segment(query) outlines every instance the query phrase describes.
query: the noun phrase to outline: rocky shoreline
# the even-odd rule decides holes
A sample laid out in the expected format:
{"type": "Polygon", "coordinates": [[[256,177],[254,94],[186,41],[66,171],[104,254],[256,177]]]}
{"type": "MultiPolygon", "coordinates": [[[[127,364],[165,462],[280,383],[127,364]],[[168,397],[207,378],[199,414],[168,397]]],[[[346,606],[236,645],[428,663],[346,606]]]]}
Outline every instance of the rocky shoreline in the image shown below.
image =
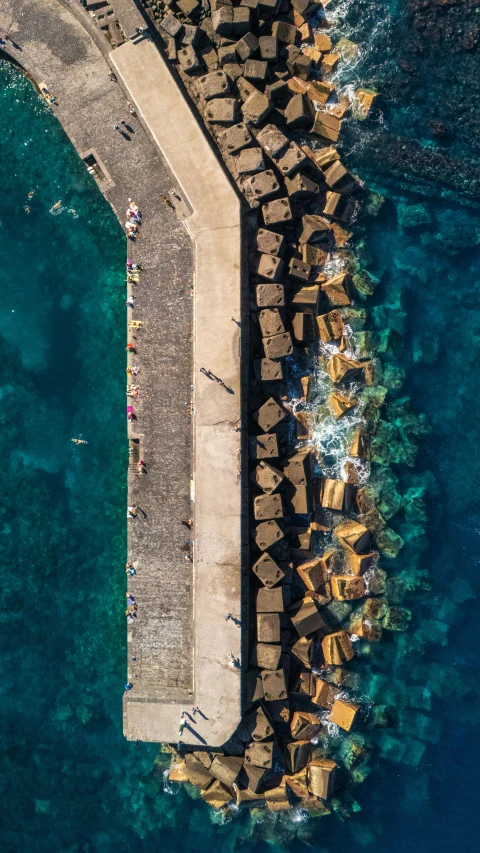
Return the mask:
{"type": "MultiPolygon", "coordinates": [[[[414,466],[417,440],[428,430],[422,418],[411,413],[408,398],[397,398],[386,411],[385,399],[400,390],[404,376],[395,361],[395,323],[402,323],[401,306],[376,305],[372,332],[364,302],[373,295],[378,280],[368,272],[368,256],[362,239],[363,219],[376,214],[383,201],[345,168],[336,147],[345,115],[367,119],[376,95],[373,90],[337,91],[333,77],[337,66],[359,48],[348,39],[330,40],[328,6],[306,0],[244,0],[238,5],[222,2],[209,9],[195,0],[180,0],[175,4],[145,3],[145,9],[164,42],[166,54],[175,67],[247,203],[243,224],[248,233],[250,285],[249,324],[250,354],[249,415],[252,557],[251,608],[256,614],[256,631],[251,637],[249,661],[241,669],[247,688],[247,711],[237,732],[220,751],[165,745],[162,751],[171,753],[170,781],[191,783],[214,809],[228,809],[232,803],[283,811],[299,806],[312,815],[356,811],[350,788],[369,774],[369,730],[392,725],[392,710],[385,705],[362,702],[356,669],[359,646],[380,642],[383,631],[405,631],[412,615],[396,600],[384,565],[396,557],[405,542],[387,523],[404,505],[390,464],[414,466]]],[[[419,490],[418,505],[423,512],[423,493],[419,490]]]]}

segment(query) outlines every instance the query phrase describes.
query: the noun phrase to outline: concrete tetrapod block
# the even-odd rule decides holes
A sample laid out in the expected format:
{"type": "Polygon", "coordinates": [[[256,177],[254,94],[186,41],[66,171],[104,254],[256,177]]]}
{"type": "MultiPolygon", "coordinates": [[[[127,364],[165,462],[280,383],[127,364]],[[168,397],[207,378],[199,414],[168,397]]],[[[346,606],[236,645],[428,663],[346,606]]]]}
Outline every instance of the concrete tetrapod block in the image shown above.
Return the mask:
{"type": "Polygon", "coordinates": [[[315,603],[310,599],[304,599],[303,603],[299,609],[291,618],[293,624],[299,636],[304,637],[324,627],[324,623],[315,603]]]}
{"type": "Polygon", "coordinates": [[[338,310],[333,310],[325,314],[317,316],[317,324],[321,340],[325,343],[328,343],[334,340],[338,340],[344,333],[345,329],[342,316],[338,310]]]}
{"type": "Polygon", "coordinates": [[[289,499],[294,513],[298,515],[305,515],[311,513],[313,506],[313,494],[311,484],[307,484],[303,485],[296,485],[292,484],[289,499]]]}
{"type": "Polygon", "coordinates": [[[270,519],[279,518],[283,518],[283,509],[281,495],[266,495],[255,496],[254,501],[254,516],[256,521],[262,521],[270,519]]]}
{"type": "MultiPolygon", "coordinates": [[[[267,769],[255,766],[244,762],[244,767],[248,782],[248,787],[247,792],[239,792],[237,789],[237,794],[240,793],[244,794],[250,792],[257,793],[266,777],[268,772],[267,769]]],[[[262,801],[264,801],[264,796],[263,794],[258,798],[262,801]]],[[[251,795],[246,802],[251,801],[251,795]]],[[[238,798],[237,800],[237,806],[238,804],[238,798]]]]}
{"type": "Polygon", "coordinates": [[[244,71],[244,75],[246,79],[265,82],[268,71],[268,66],[267,62],[263,60],[253,59],[249,58],[245,63],[244,71]]]}
{"type": "Polygon", "coordinates": [[[263,670],[277,670],[279,666],[281,657],[281,646],[272,644],[261,643],[257,643],[253,650],[252,659],[252,664],[259,667],[263,670]]]}
{"type": "Polygon", "coordinates": [[[350,731],[355,721],[359,709],[359,705],[339,699],[336,699],[333,704],[329,718],[329,722],[334,723],[341,728],[347,731],[350,731]]]}
{"type": "Polygon", "coordinates": [[[265,358],[257,361],[257,370],[260,380],[268,382],[283,379],[283,369],[281,361],[265,358]]]}
{"type": "Polygon", "coordinates": [[[253,534],[257,546],[263,551],[272,546],[276,542],[280,541],[284,537],[284,533],[277,523],[271,519],[270,521],[263,522],[256,527],[253,534]]]}
{"type": "Polygon", "coordinates": [[[279,613],[284,611],[283,590],[283,586],[278,586],[272,589],[262,588],[258,590],[256,598],[256,609],[257,613],[269,613],[274,612],[279,613]]]}
{"type": "Polygon", "coordinates": [[[221,6],[213,12],[211,18],[214,31],[217,35],[227,35],[233,32],[233,7],[229,6],[221,6]]]}
{"type": "Polygon", "coordinates": [[[287,332],[263,338],[262,341],[266,357],[272,359],[281,358],[291,354],[293,351],[293,345],[290,333],[287,332]]]}
{"type": "Polygon", "coordinates": [[[301,637],[296,642],[291,649],[291,653],[307,667],[310,667],[310,653],[312,644],[312,640],[301,637]]]}
{"type": "Polygon", "coordinates": [[[290,142],[288,148],[278,157],[272,158],[275,164],[283,176],[287,177],[293,173],[298,168],[306,164],[308,158],[298,145],[294,142],[290,142]]]}
{"type": "Polygon", "coordinates": [[[278,457],[278,449],[277,438],[275,434],[266,434],[268,433],[250,438],[250,452],[251,458],[261,459],[264,458],[273,458],[278,457]]]}
{"type": "Polygon", "coordinates": [[[345,662],[350,660],[354,657],[354,653],[350,639],[347,633],[343,630],[326,635],[322,641],[322,649],[326,664],[340,666],[345,662]]]}
{"type": "Polygon", "coordinates": [[[288,127],[293,129],[297,129],[309,127],[312,121],[312,117],[308,103],[302,94],[296,94],[290,100],[285,110],[285,120],[288,127]]]}
{"type": "Polygon", "coordinates": [[[278,41],[276,37],[267,35],[259,37],[259,46],[261,58],[269,62],[275,62],[278,58],[278,41]]]}
{"type": "Polygon", "coordinates": [[[284,268],[284,262],[280,257],[269,254],[261,254],[256,257],[253,267],[254,270],[260,277],[273,282],[277,282],[281,278],[284,268]]]}
{"type": "Polygon", "coordinates": [[[304,344],[317,339],[315,319],[312,313],[297,312],[293,314],[291,321],[293,336],[296,342],[300,344],[304,344]]]}
{"type": "Polygon", "coordinates": [[[284,479],[283,473],[265,461],[260,461],[251,476],[251,478],[262,491],[266,494],[271,494],[280,486],[284,479]]]}
{"type": "Polygon", "coordinates": [[[258,308],[269,307],[283,307],[285,304],[285,293],[283,284],[271,283],[262,283],[256,286],[256,300],[258,308]]]}
{"type": "Polygon", "coordinates": [[[300,740],[289,743],[287,746],[289,769],[292,773],[297,773],[301,770],[306,767],[311,751],[311,745],[309,740],[300,740]]]}
{"type": "Polygon", "coordinates": [[[349,306],[351,302],[350,297],[348,292],[349,288],[350,279],[348,275],[344,273],[341,273],[321,284],[321,291],[327,298],[330,306],[335,307],[349,306]]]}
{"type": "Polygon", "coordinates": [[[252,32],[248,32],[239,40],[235,46],[235,50],[242,61],[245,61],[249,59],[251,55],[257,51],[259,46],[259,40],[252,32]]]}
{"type": "Polygon", "coordinates": [[[273,170],[266,170],[251,177],[249,182],[250,188],[255,198],[262,199],[267,197],[273,194],[279,190],[280,185],[273,170]]]}
{"type": "Polygon", "coordinates": [[[220,755],[216,755],[210,767],[210,772],[213,776],[227,787],[232,788],[243,765],[243,757],[220,755]]]}
{"type": "Polygon", "coordinates": [[[177,59],[183,71],[189,74],[197,71],[200,67],[200,62],[192,46],[190,45],[184,47],[177,51],[177,59]]]}
{"type": "Polygon", "coordinates": [[[337,143],[341,126],[341,121],[330,113],[318,111],[315,114],[314,122],[310,132],[315,135],[330,142],[337,143]]]}
{"type": "Polygon", "coordinates": [[[262,171],[265,167],[262,148],[244,148],[235,160],[235,167],[238,175],[247,174],[262,171]]]}
{"type": "Polygon", "coordinates": [[[280,643],[280,618],[278,613],[257,614],[257,638],[259,643],[280,643]]]}
{"type": "Polygon", "coordinates": [[[271,225],[282,224],[292,219],[292,212],[288,198],[281,198],[265,203],[262,207],[262,213],[264,224],[267,226],[271,225]]]}
{"type": "Polygon", "coordinates": [[[219,97],[230,91],[230,87],[228,79],[224,71],[218,70],[212,72],[197,79],[196,84],[198,90],[205,100],[208,100],[219,97]]]}
{"type": "Polygon", "coordinates": [[[274,256],[278,256],[283,253],[284,241],[284,236],[268,229],[260,228],[257,233],[256,240],[256,248],[260,253],[274,256]]]}
{"type": "Polygon", "coordinates": [[[272,111],[272,104],[264,94],[259,92],[257,92],[250,95],[244,103],[241,109],[244,117],[244,120],[251,123],[255,126],[259,125],[264,118],[272,111]]]}
{"type": "Polygon", "coordinates": [[[292,258],[289,263],[288,271],[288,275],[297,279],[308,281],[310,274],[311,269],[310,265],[297,258],[292,258]]]}
{"type": "Polygon", "coordinates": [[[245,124],[242,122],[232,126],[222,133],[219,138],[229,153],[234,154],[249,144],[252,139],[250,132],[245,124]]]}
{"type": "Polygon", "coordinates": [[[235,34],[241,36],[248,33],[251,27],[251,13],[250,8],[241,6],[233,8],[233,30],[235,34]]]}
{"type": "Polygon", "coordinates": [[[310,311],[315,314],[317,314],[321,296],[321,290],[320,285],[316,284],[314,285],[302,287],[291,299],[291,305],[294,310],[310,311]]]}
{"type": "Polygon", "coordinates": [[[288,146],[289,142],[288,137],[283,134],[274,124],[269,124],[258,133],[257,137],[257,141],[267,154],[271,157],[278,157],[284,149],[288,146]]]}
{"type": "Polygon", "coordinates": [[[266,670],[261,673],[265,698],[266,701],[278,701],[287,698],[287,693],[285,681],[285,674],[282,668],[275,671],[266,670]]]}
{"type": "Polygon", "coordinates": [[[285,572],[278,565],[272,557],[268,553],[261,556],[252,567],[252,570],[263,584],[266,587],[270,589],[280,582],[285,576],[285,572]]]}
{"type": "Polygon", "coordinates": [[[329,375],[333,382],[338,383],[347,380],[355,378],[363,368],[363,364],[360,362],[349,358],[341,353],[335,353],[330,359],[327,365],[327,370],[329,375]]]}
{"type": "Polygon", "coordinates": [[[274,728],[271,720],[262,704],[252,713],[252,724],[253,726],[251,738],[256,743],[264,741],[272,737],[274,733],[274,728]]]}
{"type": "Polygon", "coordinates": [[[265,769],[271,769],[273,765],[274,743],[268,742],[265,743],[255,742],[249,746],[245,752],[245,765],[251,765],[265,769]]]}
{"type": "Polygon", "coordinates": [[[308,448],[304,448],[296,453],[289,457],[288,462],[284,469],[284,475],[291,482],[296,485],[304,485],[313,478],[313,460],[311,452],[308,448]]]}
{"type": "Polygon", "coordinates": [[[295,25],[282,21],[274,21],[272,25],[272,35],[281,42],[287,44],[294,44],[296,39],[297,29],[295,25]]]}
{"type": "Polygon", "coordinates": [[[235,119],[236,105],[237,103],[235,98],[217,98],[209,101],[205,113],[206,120],[212,123],[220,123],[218,124],[232,123],[235,119]]]}
{"type": "Polygon", "coordinates": [[[280,423],[286,417],[287,413],[285,409],[279,405],[272,396],[254,413],[254,417],[260,427],[264,432],[268,432],[280,423]]]}
{"type": "Polygon", "coordinates": [[[285,184],[289,197],[295,201],[309,201],[320,195],[320,186],[306,175],[298,171],[293,177],[285,177],[285,184]]]}
{"type": "Polygon", "coordinates": [[[302,217],[301,224],[301,232],[299,238],[299,243],[302,244],[327,239],[331,232],[331,225],[327,220],[320,216],[312,214],[307,214],[302,217]]]}

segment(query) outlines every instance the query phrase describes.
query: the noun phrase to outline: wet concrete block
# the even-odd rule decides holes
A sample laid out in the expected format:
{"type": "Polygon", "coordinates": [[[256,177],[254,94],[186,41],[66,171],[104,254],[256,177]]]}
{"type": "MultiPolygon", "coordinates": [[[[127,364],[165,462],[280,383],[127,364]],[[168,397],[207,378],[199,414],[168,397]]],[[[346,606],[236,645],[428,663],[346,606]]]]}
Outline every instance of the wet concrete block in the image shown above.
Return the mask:
{"type": "Polygon", "coordinates": [[[333,575],[331,579],[331,588],[333,598],[343,601],[347,601],[359,599],[365,597],[365,583],[363,577],[359,575],[355,576],[347,575],[333,575]]]}
{"type": "Polygon", "coordinates": [[[315,603],[310,599],[306,598],[299,609],[290,617],[299,637],[305,637],[314,632],[324,627],[324,623],[315,603]]]}
{"type": "Polygon", "coordinates": [[[334,340],[337,340],[343,336],[345,328],[342,317],[338,310],[333,310],[326,314],[317,316],[317,322],[320,338],[324,343],[328,343],[334,340]]]}
{"type": "Polygon", "coordinates": [[[296,570],[300,578],[307,588],[312,591],[317,591],[322,587],[323,587],[328,578],[328,575],[324,561],[320,558],[314,558],[314,559],[301,564],[296,570]]]}
{"type": "Polygon", "coordinates": [[[236,108],[237,104],[236,99],[232,98],[220,98],[209,101],[205,112],[206,119],[211,123],[217,123],[221,124],[228,123],[233,123],[235,119],[236,108]]]}
{"type": "Polygon", "coordinates": [[[198,77],[196,84],[198,90],[205,100],[208,100],[222,96],[230,91],[230,85],[225,73],[220,70],[209,72],[209,74],[198,77]]]}
{"type": "Polygon", "coordinates": [[[281,497],[278,495],[266,495],[255,496],[254,501],[254,516],[256,521],[261,521],[283,517],[283,509],[281,497]]]}
{"type": "Polygon", "coordinates": [[[257,141],[268,155],[271,157],[278,157],[285,149],[289,143],[288,137],[285,136],[275,125],[269,124],[258,133],[257,137],[257,141]]]}
{"type": "Polygon", "coordinates": [[[329,113],[318,111],[315,114],[313,125],[311,129],[311,133],[330,142],[337,143],[341,126],[341,121],[337,118],[329,113]]]}
{"type": "Polygon", "coordinates": [[[282,284],[270,283],[259,283],[256,288],[256,300],[258,308],[269,307],[283,307],[285,304],[285,296],[284,287],[282,284]]]}
{"type": "Polygon", "coordinates": [[[321,285],[322,292],[326,297],[330,306],[335,307],[341,307],[350,305],[351,301],[349,293],[350,287],[350,276],[346,273],[342,272],[337,274],[329,279],[321,285]]]}
{"type": "Polygon", "coordinates": [[[235,48],[237,53],[241,60],[245,62],[247,60],[259,49],[259,40],[252,32],[248,32],[238,41],[235,48]]]}
{"type": "Polygon", "coordinates": [[[283,587],[281,585],[271,589],[269,589],[264,587],[258,590],[256,598],[256,613],[279,613],[284,611],[283,587]]]}
{"type": "Polygon", "coordinates": [[[270,554],[263,554],[252,567],[252,570],[264,586],[270,589],[284,579],[285,573],[277,564],[270,554]]]}
{"type": "Polygon", "coordinates": [[[322,68],[326,73],[330,73],[334,71],[337,65],[341,55],[331,52],[330,53],[324,54],[322,58],[322,68]]]}
{"type": "Polygon", "coordinates": [[[359,705],[339,699],[335,699],[328,721],[334,723],[341,728],[349,732],[353,726],[359,710],[359,705]]]}
{"type": "Polygon", "coordinates": [[[259,380],[269,382],[283,379],[283,367],[281,362],[273,359],[261,359],[255,364],[259,380]]]}
{"type": "Polygon", "coordinates": [[[349,174],[347,170],[339,160],[332,163],[324,172],[325,180],[329,187],[333,188],[343,180],[349,177],[349,174]]]}
{"type": "Polygon", "coordinates": [[[370,543],[370,532],[366,526],[354,520],[347,520],[335,526],[335,535],[346,549],[351,550],[359,554],[366,551],[370,543]]]}
{"type": "Polygon", "coordinates": [[[350,639],[348,635],[345,631],[339,631],[326,635],[322,641],[322,649],[326,665],[331,665],[340,666],[354,657],[354,653],[350,639]]]}
{"type": "Polygon", "coordinates": [[[312,702],[322,708],[331,708],[335,698],[335,690],[329,683],[319,678],[314,677],[314,693],[312,697],[312,702]]]}
{"type": "MultiPolygon", "coordinates": [[[[311,80],[307,95],[308,99],[313,102],[318,103],[324,106],[335,91],[335,84],[322,80],[311,80]]],[[[321,162],[318,163],[321,167],[321,162]]]]}
{"type": "Polygon", "coordinates": [[[259,643],[280,643],[280,617],[278,613],[261,613],[257,615],[257,638],[259,643]]]}
{"type": "Polygon", "coordinates": [[[260,550],[265,551],[284,537],[284,533],[275,520],[270,520],[261,523],[254,528],[253,535],[256,543],[260,550]]]}
{"type": "Polygon", "coordinates": [[[260,254],[255,259],[253,266],[254,271],[262,278],[276,283],[282,276],[284,269],[284,261],[279,257],[274,255],[264,254],[260,254]]]}
{"type": "Polygon", "coordinates": [[[314,796],[319,797],[323,800],[327,800],[333,792],[335,779],[336,765],[334,761],[326,758],[315,758],[309,763],[307,777],[309,790],[314,796]]]}
{"type": "Polygon", "coordinates": [[[305,667],[310,668],[310,656],[311,652],[312,640],[303,637],[298,639],[296,643],[292,646],[291,650],[291,654],[301,662],[305,667]]]}
{"type": "Polygon", "coordinates": [[[288,148],[284,151],[280,157],[274,159],[275,164],[284,177],[291,175],[296,169],[304,165],[308,162],[308,158],[296,142],[290,142],[288,148]]]}
{"type": "Polygon", "coordinates": [[[288,198],[281,198],[266,203],[262,205],[262,214],[264,223],[266,226],[279,225],[292,220],[292,212],[288,198]]]}
{"type": "Polygon", "coordinates": [[[229,153],[234,154],[249,145],[252,139],[250,132],[243,122],[235,125],[229,128],[220,135],[220,139],[229,153]]]}
{"type": "Polygon", "coordinates": [[[285,680],[285,674],[282,668],[275,671],[266,670],[261,672],[265,699],[267,701],[279,701],[287,698],[287,692],[285,680]]]}
{"type": "Polygon", "coordinates": [[[201,792],[201,798],[213,808],[218,809],[224,806],[234,799],[234,792],[215,779],[207,789],[201,792]]]}
{"type": "Polygon", "coordinates": [[[251,458],[258,459],[278,457],[278,450],[277,435],[270,433],[265,433],[250,439],[250,452],[251,458]]]}
{"type": "Polygon", "coordinates": [[[269,432],[286,417],[287,413],[285,409],[277,403],[273,397],[271,397],[253,414],[263,432],[269,432]]]}
{"type": "Polygon", "coordinates": [[[198,759],[192,754],[187,754],[185,757],[185,770],[188,781],[197,788],[204,789],[212,782],[212,775],[198,759]]]}
{"type": "Polygon", "coordinates": [[[293,352],[293,345],[290,333],[287,332],[263,338],[262,341],[266,357],[272,359],[280,358],[289,355],[293,352]]]}
{"type": "Polygon", "coordinates": [[[262,460],[257,466],[251,476],[251,478],[259,488],[261,488],[264,493],[271,494],[280,486],[284,479],[283,473],[276,468],[262,460]]]}
{"type": "Polygon", "coordinates": [[[285,329],[282,317],[279,310],[275,308],[268,308],[260,311],[258,317],[261,331],[263,337],[267,337],[278,334],[283,333],[285,329]]]}
{"type": "Polygon", "coordinates": [[[284,236],[268,229],[260,228],[257,233],[256,240],[256,247],[259,252],[277,257],[283,253],[284,241],[284,236]]]}
{"type": "Polygon", "coordinates": [[[228,787],[231,788],[235,782],[243,765],[243,757],[238,756],[216,755],[210,767],[210,772],[215,778],[228,787]]]}

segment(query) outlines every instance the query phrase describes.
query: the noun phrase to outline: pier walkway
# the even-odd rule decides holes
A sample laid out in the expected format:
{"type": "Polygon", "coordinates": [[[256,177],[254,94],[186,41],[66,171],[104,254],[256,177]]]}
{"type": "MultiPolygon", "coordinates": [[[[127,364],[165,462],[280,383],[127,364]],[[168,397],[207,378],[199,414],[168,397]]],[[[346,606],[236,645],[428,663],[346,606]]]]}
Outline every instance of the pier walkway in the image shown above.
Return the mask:
{"type": "Polygon", "coordinates": [[[138,616],[129,630],[129,679],[134,686],[124,697],[124,732],[129,739],[177,742],[180,713],[197,705],[203,713],[183,735],[184,742],[218,746],[230,736],[240,718],[240,673],[228,667],[228,653],[240,656],[240,630],[224,617],[227,612],[240,617],[241,523],[240,436],[233,428],[240,418],[240,329],[230,318],[240,320],[240,202],[153,43],[147,38],[121,45],[112,56],[120,84],[110,82],[108,45],[89,17],[73,0],[3,0],[0,10],[0,29],[10,34],[21,50],[8,43],[7,51],[38,83],[44,80],[58,101],[53,109],[81,157],[94,156],[104,175],[98,184],[123,224],[129,197],[138,203],[145,219],[136,245],[128,244],[128,255],[146,267],[136,291],[135,316],[143,325],[136,335],[141,395],[135,402],[136,419],[131,428],[149,472],[141,477],[130,464],[128,502],[142,508],[138,518],[129,522],[128,557],[138,564],[137,573],[128,582],[138,604],[138,616]],[[161,200],[173,189],[187,200],[191,214],[184,224],[161,200]],[[192,534],[180,523],[194,514],[194,563],[185,560],[192,534]],[[231,394],[199,373],[200,365],[214,371],[232,389],[231,394]],[[129,140],[113,130],[122,118],[132,127],[129,140]],[[135,103],[141,122],[129,116],[125,93],[135,103]],[[189,413],[193,385],[194,417],[189,413]]]}

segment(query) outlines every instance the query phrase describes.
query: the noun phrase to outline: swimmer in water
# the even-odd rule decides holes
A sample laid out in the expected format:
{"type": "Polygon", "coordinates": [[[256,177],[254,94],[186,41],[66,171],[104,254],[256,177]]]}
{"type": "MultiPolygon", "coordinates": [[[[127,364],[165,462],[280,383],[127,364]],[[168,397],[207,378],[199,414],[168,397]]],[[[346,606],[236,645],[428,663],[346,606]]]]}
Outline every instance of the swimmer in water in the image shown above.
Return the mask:
{"type": "Polygon", "coordinates": [[[29,191],[28,196],[27,194],[28,199],[31,199],[34,195],[34,191],[29,191]]]}
{"type": "Polygon", "coordinates": [[[24,210],[28,215],[31,211],[31,207],[28,205],[24,205],[24,210]]]}
{"type": "Polygon", "coordinates": [[[85,440],[76,438],[72,438],[71,441],[77,445],[86,445],[89,443],[85,440]]]}

